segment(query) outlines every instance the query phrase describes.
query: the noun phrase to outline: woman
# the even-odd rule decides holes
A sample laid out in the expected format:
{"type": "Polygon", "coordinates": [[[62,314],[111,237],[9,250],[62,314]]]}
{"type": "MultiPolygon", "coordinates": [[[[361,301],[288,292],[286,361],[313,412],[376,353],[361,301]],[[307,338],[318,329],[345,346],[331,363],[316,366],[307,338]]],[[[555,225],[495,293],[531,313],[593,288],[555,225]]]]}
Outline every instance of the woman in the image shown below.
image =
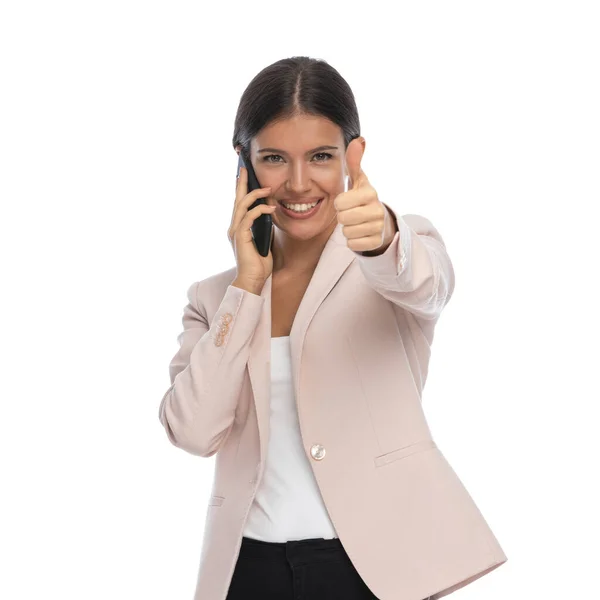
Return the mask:
{"type": "Polygon", "coordinates": [[[365,147],[353,94],[341,75],[326,62],[297,56],[276,62],[260,72],[244,92],[236,116],[233,147],[247,151],[262,189],[247,193],[247,171],[240,170],[229,234],[237,267],[190,285],[179,349],[170,364],[171,385],[161,400],[159,415],[171,443],[202,458],[216,454],[215,473],[207,514],[195,600],[323,600],[344,599],[416,600],[442,598],[502,565],[507,558],[481,513],[431,436],[421,405],[435,324],[454,291],[454,272],[442,238],[426,217],[399,214],[382,201],[359,164],[365,147]],[[274,221],[270,253],[264,258],[256,251],[250,227],[255,218],[268,212],[274,221]],[[267,203],[248,210],[252,202],[266,196],[267,203]]]}

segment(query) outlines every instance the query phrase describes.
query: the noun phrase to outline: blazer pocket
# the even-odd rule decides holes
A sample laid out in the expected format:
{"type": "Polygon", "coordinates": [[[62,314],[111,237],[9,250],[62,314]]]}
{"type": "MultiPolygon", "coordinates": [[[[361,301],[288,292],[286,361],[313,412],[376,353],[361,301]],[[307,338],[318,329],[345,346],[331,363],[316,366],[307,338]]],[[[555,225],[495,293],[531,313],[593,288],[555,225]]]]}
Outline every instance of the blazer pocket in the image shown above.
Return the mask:
{"type": "Polygon", "coordinates": [[[221,506],[225,498],[221,496],[219,496],[211,495],[209,499],[208,505],[211,506],[221,506]]]}
{"type": "Polygon", "coordinates": [[[405,458],[413,454],[417,453],[437,447],[436,443],[432,440],[424,440],[405,446],[388,453],[374,457],[374,462],[376,467],[384,466],[397,460],[405,458]]]}

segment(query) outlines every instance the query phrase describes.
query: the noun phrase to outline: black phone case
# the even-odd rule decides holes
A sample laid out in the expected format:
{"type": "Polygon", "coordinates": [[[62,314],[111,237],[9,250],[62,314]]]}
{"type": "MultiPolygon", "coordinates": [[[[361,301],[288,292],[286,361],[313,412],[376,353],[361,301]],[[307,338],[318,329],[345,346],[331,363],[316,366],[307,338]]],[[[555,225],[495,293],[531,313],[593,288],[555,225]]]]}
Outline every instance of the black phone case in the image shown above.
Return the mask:
{"type": "MultiPolygon", "coordinates": [[[[272,231],[272,218],[271,214],[260,214],[254,221],[251,227],[255,246],[260,255],[264,257],[268,255],[271,243],[272,231]]],[[[241,149],[239,156],[237,174],[239,178],[240,171],[240,167],[246,168],[248,175],[248,193],[262,187],[258,181],[250,160],[241,149]]],[[[249,208],[249,210],[255,207],[259,204],[266,204],[266,198],[258,198],[249,208]]]]}

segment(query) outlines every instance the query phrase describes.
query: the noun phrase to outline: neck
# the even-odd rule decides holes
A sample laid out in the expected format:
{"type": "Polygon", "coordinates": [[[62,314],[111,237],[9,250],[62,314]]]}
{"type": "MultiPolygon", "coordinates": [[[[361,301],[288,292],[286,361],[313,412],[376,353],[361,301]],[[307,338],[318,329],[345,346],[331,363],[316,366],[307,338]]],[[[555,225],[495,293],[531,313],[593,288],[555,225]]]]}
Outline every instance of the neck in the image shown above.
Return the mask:
{"type": "Polygon", "coordinates": [[[334,218],[326,229],[315,236],[305,240],[293,238],[274,225],[273,232],[272,252],[273,256],[273,273],[282,272],[300,274],[314,271],[318,263],[324,247],[331,236],[337,225],[337,218],[334,218]]]}

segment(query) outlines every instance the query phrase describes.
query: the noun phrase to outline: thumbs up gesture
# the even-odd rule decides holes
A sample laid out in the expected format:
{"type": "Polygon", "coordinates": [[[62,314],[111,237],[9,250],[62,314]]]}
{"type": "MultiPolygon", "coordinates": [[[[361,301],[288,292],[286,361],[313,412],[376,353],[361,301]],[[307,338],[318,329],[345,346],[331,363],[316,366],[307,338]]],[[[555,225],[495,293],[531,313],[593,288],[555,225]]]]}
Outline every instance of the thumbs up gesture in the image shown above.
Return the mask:
{"type": "Polygon", "coordinates": [[[363,252],[375,255],[383,253],[391,242],[396,232],[395,224],[385,205],[378,198],[377,192],[370,183],[360,164],[364,151],[364,145],[360,138],[356,138],[349,143],[346,153],[346,160],[350,179],[348,191],[339,194],[334,201],[338,222],[343,225],[342,231],[347,240],[348,247],[355,252],[363,252]]]}

